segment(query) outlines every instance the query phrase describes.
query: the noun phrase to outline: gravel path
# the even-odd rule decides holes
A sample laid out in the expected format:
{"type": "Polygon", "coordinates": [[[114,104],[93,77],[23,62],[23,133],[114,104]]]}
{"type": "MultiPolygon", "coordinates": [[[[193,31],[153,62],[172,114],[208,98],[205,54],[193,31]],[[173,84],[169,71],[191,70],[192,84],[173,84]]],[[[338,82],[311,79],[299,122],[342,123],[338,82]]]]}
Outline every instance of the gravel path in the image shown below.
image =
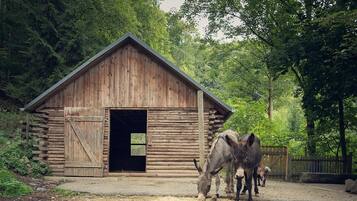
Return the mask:
{"type": "MultiPolygon", "coordinates": [[[[74,200],[93,201],[105,200],[112,201],[112,200],[129,201],[141,200],[146,201],[196,201],[194,197],[197,193],[196,186],[196,179],[178,178],[155,178],[133,177],[117,177],[95,178],[88,178],[50,177],[51,180],[60,180],[65,182],[57,187],[59,188],[74,191],[91,193],[73,198],[74,200]]],[[[260,196],[252,198],[257,201],[357,201],[357,196],[344,192],[344,185],[320,184],[308,184],[284,182],[269,180],[266,188],[260,188],[260,196]]],[[[223,198],[218,200],[229,200],[223,192],[225,185],[222,180],[221,190],[223,198]]],[[[212,192],[215,188],[213,181],[212,192]]],[[[246,200],[246,196],[243,196],[242,200],[246,200]]]]}

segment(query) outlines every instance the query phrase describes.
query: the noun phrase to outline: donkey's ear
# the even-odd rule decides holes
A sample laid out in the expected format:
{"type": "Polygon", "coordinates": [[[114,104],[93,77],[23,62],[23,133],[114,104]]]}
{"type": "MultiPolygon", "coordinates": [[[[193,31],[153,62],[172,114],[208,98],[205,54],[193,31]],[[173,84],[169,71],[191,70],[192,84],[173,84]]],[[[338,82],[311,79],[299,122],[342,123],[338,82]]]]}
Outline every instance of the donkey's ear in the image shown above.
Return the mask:
{"type": "Polygon", "coordinates": [[[195,159],[193,159],[194,164],[196,168],[199,173],[200,175],[202,171],[202,169],[197,162],[197,160],[195,159]]]}
{"type": "Polygon", "coordinates": [[[255,134],[253,133],[251,133],[248,138],[248,145],[250,146],[254,143],[255,139],[255,134]]]}
{"type": "Polygon", "coordinates": [[[215,175],[222,170],[223,166],[211,172],[212,175],[215,175]]]}
{"type": "Polygon", "coordinates": [[[227,135],[225,136],[225,140],[229,146],[234,147],[238,146],[237,145],[237,142],[236,142],[233,140],[227,135]]]}

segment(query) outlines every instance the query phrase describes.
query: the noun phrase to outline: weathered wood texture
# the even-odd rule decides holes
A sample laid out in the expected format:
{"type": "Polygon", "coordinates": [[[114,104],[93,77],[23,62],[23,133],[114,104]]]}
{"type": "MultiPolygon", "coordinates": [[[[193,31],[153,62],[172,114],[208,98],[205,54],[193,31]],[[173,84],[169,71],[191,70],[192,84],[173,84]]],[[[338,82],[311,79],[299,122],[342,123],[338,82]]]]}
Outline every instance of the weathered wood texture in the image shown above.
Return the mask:
{"type": "Polygon", "coordinates": [[[59,175],[57,176],[63,175],[64,171],[64,160],[65,162],[64,155],[64,112],[63,108],[54,108],[45,110],[44,111],[48,113],[48,131],[47,136],[48,134],[47,142],[43,143],[47,143],[48,151],[48,155],[47,162],[50,168],[53,175],[59,175]]]}
{"type": "MultiPolygon", "coordinates": [[[[166,109],[162,110],[156,109],[148,110],[148,128],[147,133],[148,137],[147,156],[147,166],[146,173],[152,173],[158,176],[178,176],[176,177],[185,176],[197,176],[198,174],[194,166],[193,161],[194,158],[199,159],[199,146],[198,123],[198,114],[197,110],[184,110],[176,109],[170,110],[166,109]]],[[[204,126],[205,142],[204,140],[206,155],[209,149],[208,142],[208,112],[204,112],[204,116],[205,122],[204,126]]]]}
{"type": "Polygon", "coordinates": [[[223,128],[224,120],[224,116],[219,114],[216,109],[211,109],[210,111],[209,109],[208,124],[208,143],[210,148],[212,144],[214,138],[219,131],[223,128]]]}
{"type": "Polygon", "coordinates": [[[105,108],[104,115],[104,123],[103,128],[104,126],[103,141],[103,157],[104,173],[103,171],[104,176],[108,176],[109,170],[109,158],[110,134],[110,110],[109,108],[105,108]]]}
{"type": "MultiPolygon", "coordinates": [[[[197,175],[191,159],[199,157],[198,134],[197,89],[172,72],[162,64],[143,53],[141,49],[129,44],[120,48],[104,58],[98,63],[90,67],[86,72],[82,72],[47,99],[36,111],[48,113],[48,129],[46,137],[39,141],[47,146],[47,154],[40,157],[48,156],[46,160],[54,175],[99,176],[100,172],[108,175],[110,128],[109,108],[119,108],[148,109],[148,138],[147,173],[172,175],[176,172],[181,175],[197,175]],[[102,166],[96,171],[93,163],[82,163],[82,167],[70,160],[80,158],[84,162],[92,156],[83,150],[100,138],[87,138],[88,144],[84,145],[74,140],[81,138],[80,131],[74,131],[83,129],[83,132],[90,132],[96,129],[95,122],[90,116],[98,116],[96,110],[101,110],[103,119],[101,140],[102,146],[101,150],[95,154],[101,153],[100,159],[102,166]],[[64,108],[98,108],[93,110],[94,114],[85,113],[72,119],[76,125],[73,127],[68,120],[65,121],[64,108]],[[80,144],[82,152],[71,148],[75,143],[80,144]],[[76,151],[77,156],[65,154],[76,151]]],[[[214,135],[223,124],[223,116],[216,110],[221,110],[210,100],[204,95],[204,116],[205,150],[208,151],[214,135]]]]}
{"type": "MultiPolygon", "coordinates": [[[[148,140],[147,155],[147,173],[157,176],[171,177],[178,176],[197,176],[197,172],[192,162],[193,158],[199,159],[198,128],[198,118],[197,109],[191,108],[148,108],[148,125],[147,136],[148,140]]],[[[48,114],[48,137],[42,140],[44,144],[48,144],[48,156],[47,161],[54,175],[64,175],[65,165],[65,143],[70,147],[66,149],[71,149],[70,142],[79,144],[78,139],[73,138],[65,140],[65,128],[69,130],[70,123],[65,125],[64,110],[58,108],[45,110],[48,114]]],[[[221,115],[217,115],[215,110],[206,111],[204,113],[205,150],[207,154],[212,143],[214,135],[222,124],[221,115]]],[[[109,171],[109,155],[110,123],[109,125],[110,118],[109,114],[110,108],[106,108],[104,114],[102,153],[102,158],[104,170],[104,176],[108,175],[109,171]]],[[[90,174],[94,176],[101,176],[89,168],[80,170],[74,167],[69,174],[78,176],[82,176],[90,174]]],[[[76,147],[83,150],[76,150],[76,157],[87,160],[88,156],[80,146],[76,147]]],[[[88,120],[89,114],[80,113],[74,114],[72,112],[70,116],[88,117],[83,119],[88,120]]],[[[99,116],[100,112],[96,115],[91,114],[91,116],[99,116]]],[[[67,162],[73,159],[66,159],[67,162]]],[[[68,165],[74,165],[69,162],[68,165]]],[[[85,165],[90,166],[87,162],[85,165]]]]}
{"type": "Polygon", "coordinates": [[[288,152],[287,147],[283,146],[262,146],[262,152],[263,156],[262,158],[263,164],[271,168],[272,172],[269,173],[269,177],[271,177],[283,179],[287,179],[288,173],[288,162],[287,164],[288,158],[288,152]]]}
{"type": "Polygon", "coordinates": [[[104,116],[103,114],[104,110],[100,108],[67,107],[64,108],[65,126],[64,135],[65,153],[65,168],[64,174],[67,176],[103,176],[103,124],[104,116]]]}
{"type": "Polygon", "coordinates": [[[45,162],[47,160],[48,154],[48,149],[47,145],[48,145],[47,141],[48,135],[47,136],[48,130],[48,113],[44,112],[40,112],[36,113],[33,113],[32,117],[27,116],[26,121],[22,122],[22,130],[21,128],[23,138],[28,141],[28,140],[32,139],[34,140],[33,147],[32,149],[33,159],[45,162]]]}
{"type": "MultiPolygon", "coordinates": [[[[98,108],[103,107],[197,107],[196,93],[196,89],[182,79],[172,73],[166,68],[148,56],[132,45],[128,45],[119,49],[85,72],[56,93],[45,102],[40,108],[63,107],[94,107],[98,108]]],[[[213,103],[205,99],[205,107],[211,107],[213,103]]]]}

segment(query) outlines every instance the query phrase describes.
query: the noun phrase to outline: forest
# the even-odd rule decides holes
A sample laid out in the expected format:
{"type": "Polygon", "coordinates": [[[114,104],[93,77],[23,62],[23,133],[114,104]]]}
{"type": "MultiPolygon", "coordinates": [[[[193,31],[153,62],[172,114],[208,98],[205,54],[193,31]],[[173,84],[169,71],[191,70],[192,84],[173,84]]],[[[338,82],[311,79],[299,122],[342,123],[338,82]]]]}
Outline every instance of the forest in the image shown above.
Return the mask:
{"type": "Polygon", "coordinates": [[[24,118],[24,114],[19,112],[20,108],[59,80],[89,58],[127,32],[131,32],[188,74],[234,109],[234,113],[224,127],[243,133],[255,133],[262,139],[263,145],[280,145],[289,147],[289,152],[295,156],[341,156],[344,160],[350,152],[357,159],[357,2],[353,0],[251,0],[186,0],[178,11],[166,12],[160,10],[160,1],[152,0],[49,0],[45,1],[1,0],[0,5],[0,131],[2,142],[6,142],[8,138],[15,138],[18,131],[16,122],[24,118]],[[203,15],[209,22],[204,35],[200,34],[197,27],[203,15]],[[224,39],[213,37],[218,33],[224,33],[224,39]]]}

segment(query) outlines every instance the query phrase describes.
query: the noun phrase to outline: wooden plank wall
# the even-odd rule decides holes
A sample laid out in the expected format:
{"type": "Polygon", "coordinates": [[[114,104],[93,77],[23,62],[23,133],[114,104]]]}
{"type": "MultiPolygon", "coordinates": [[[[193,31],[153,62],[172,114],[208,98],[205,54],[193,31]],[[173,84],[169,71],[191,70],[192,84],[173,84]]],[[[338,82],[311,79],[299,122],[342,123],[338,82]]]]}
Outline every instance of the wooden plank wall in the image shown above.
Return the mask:
{"type": "MultiPolygon", "coordinates": [[[[166,68],[143,53],[138,49],[131,45],[127,45],[107,57],[98,64],[94,66],[49,98],[42,106],[43,108],[60,107],[97,107],[101,108],[106,107],[197,107],[196,93],[196,89],[171,72],[166,68]]],[[[210,105],[211,101],[205,100],[205,105],[210,105]]]]}

